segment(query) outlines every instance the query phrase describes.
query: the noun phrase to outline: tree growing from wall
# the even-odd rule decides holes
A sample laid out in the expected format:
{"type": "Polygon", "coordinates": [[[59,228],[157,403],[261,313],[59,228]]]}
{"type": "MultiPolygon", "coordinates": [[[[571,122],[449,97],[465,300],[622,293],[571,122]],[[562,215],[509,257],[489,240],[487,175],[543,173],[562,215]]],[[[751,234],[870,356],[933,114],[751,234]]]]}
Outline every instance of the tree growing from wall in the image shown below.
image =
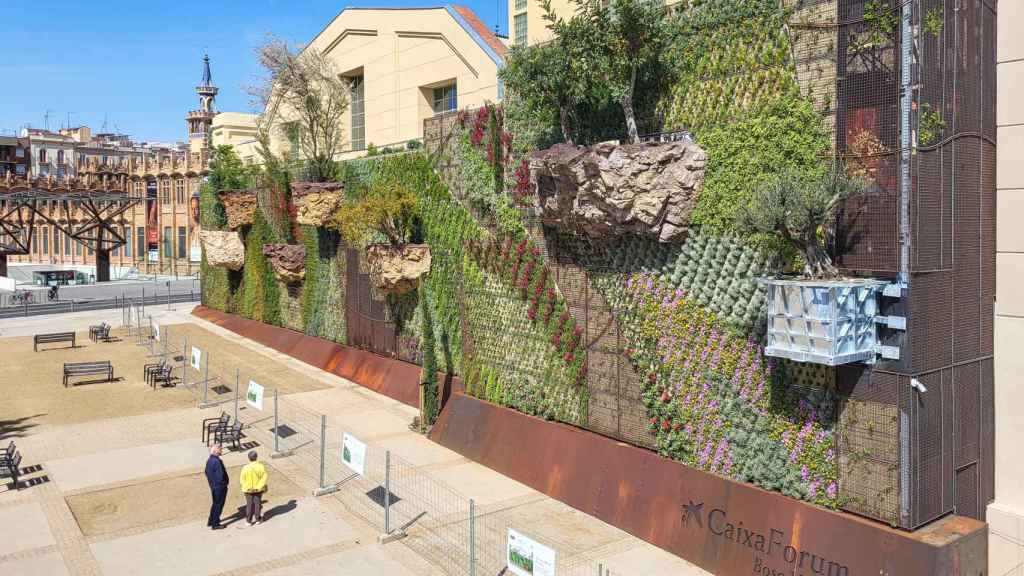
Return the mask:
{"type": "Polygon", "coordinates": [[[364,247],[380,236],[393,246],[401,246],[411,241],[417,229],[420,216],[420,212],[415,193],[398,178],[383,178],[372,185],[361,199],[347,201],[335,212],[331,226],[339,230],[347,245],[355,247],[364,247]]]}
{"type": "Polygon", "coordinates": [[[281,162],[275,155],[271,147],[271,131],[276,130],[294,149],[285,155],[292,157],[298,155],[306,161],[307,179],[314,181],[327,181],[336,176],[337,167],[336,156],[344,149],[345,137],[343,118],[349,106],[350,84],[324,54],[311,47],[295,52],[282,41],[272,38],[256,50],[258,60],[268,74],[263,82],[249,90],[264,111],[259,124],[260,153],[268,166],[279,166],[281,162]]]}
{"type": "Polygon", "coordinates": [[[867,191],[869,186],[865,181],[849,177],[840,163],[836,162],[820,176],[809,176],[805,173],[788,170],[755,189],[749,203],[742,207],[738,216],[740,228],[756,232],[774,233],[803,255],[804,275],[809,278],[821,279],[838,277],[838,272],[825,246],[824,239],[834,222],[837,209],[844,200],[867,191]]]}

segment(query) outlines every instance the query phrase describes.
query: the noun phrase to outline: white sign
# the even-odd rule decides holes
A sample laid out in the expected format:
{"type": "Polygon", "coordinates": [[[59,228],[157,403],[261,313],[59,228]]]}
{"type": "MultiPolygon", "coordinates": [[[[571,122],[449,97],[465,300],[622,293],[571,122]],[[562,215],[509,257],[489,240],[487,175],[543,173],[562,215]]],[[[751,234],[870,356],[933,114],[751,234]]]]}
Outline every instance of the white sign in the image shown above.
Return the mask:
{"type": "Polygon", "coordinates": [[[250,379],[246,396],[246,403],[250,406],[258,410],[262,411],[263,407],[264,387],[255,382],[250,379]]]}
{"type": "Polygon", "coordinates": [[[366,444],[347,433],[343,433],[342,462],[356,473],[360,475],[364,475],[365,464],[366,444]]]}
{"type": "Polygon", "coordinates": [[[191,364],[192,368],[196,370],[200,370],[202,354],[202,350],[194,346],[193,346],[191,350],[191,364]]]}
{"type": "Polygon", "coordinates": [[[190,262],[201,262],[202,258],[202,251],[200,245],[193,245],[190,249],[190,262]]]}
{"type": "Polygon", "coordinates": [[[157,250],[149,250],[148,253],[148,261],[151,262],[158,262],[159,260],[159,251],[157,250]]]}
{"type": "Polygon", "coordinates": [[[152,326],[152,330],[154,338],[156,341],[160,341],[160,328],[159,324],[153,323],[152,326]]]}
{"type": "Polygon", "coordinates": [[[538,543],[509,527],[507,538],[507,565],[510,573],[519,576],[555,576],[555,551],[538,543]]]}

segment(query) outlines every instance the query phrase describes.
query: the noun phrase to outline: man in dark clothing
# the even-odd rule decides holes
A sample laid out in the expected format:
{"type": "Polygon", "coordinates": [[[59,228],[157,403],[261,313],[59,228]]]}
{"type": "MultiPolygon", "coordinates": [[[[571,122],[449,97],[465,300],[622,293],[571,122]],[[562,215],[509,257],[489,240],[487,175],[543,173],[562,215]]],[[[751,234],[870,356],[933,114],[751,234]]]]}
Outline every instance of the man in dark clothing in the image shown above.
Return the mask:
{"type": "Polygon", "coordinates": [[[211,490],[212,502],[207,526],[215,530],[225,528],[220,522],[220,517],[226,501],[229,480],[226,469],[220,458],[222,451],[220,444],[213,446],[210,451],[210,456],[206,462],[205,474],[211,490]]]}

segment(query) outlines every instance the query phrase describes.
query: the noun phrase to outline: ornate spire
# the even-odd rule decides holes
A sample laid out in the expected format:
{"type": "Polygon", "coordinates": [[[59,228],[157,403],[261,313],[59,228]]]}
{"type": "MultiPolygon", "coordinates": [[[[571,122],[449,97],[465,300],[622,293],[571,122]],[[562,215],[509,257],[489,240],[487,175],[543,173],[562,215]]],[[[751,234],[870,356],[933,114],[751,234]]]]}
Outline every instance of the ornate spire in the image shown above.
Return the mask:
{"type": "Polygon", "coordinates": [[[203,62],[204,64],[204,68],[202,80],[200,87],[212,87],[212,79],[211,75],[209,59],[208,54],[204,54],[203,62]]]}

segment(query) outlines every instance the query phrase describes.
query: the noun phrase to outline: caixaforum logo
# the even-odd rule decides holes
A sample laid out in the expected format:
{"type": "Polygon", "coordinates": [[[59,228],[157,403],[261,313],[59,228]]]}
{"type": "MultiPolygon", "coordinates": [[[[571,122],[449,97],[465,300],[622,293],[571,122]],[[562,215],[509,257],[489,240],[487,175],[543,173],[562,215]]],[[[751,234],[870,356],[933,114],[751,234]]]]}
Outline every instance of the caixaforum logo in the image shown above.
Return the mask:
{"type": "Polygon", "coordinates": [[[681,506],[681,520],[683,527],[689,530],[707,530],[712,536],[733,543],[740,553],[749,550],[752,554],[753,574],[761,576],[851,576],[848,567],[824,556],[793,546],[785,530],[770,527],[767,533],[746,527],[742,520],[736,522],[724,508],[710,508],[705,514],[705,503],[689,500],[681,506]]]}

